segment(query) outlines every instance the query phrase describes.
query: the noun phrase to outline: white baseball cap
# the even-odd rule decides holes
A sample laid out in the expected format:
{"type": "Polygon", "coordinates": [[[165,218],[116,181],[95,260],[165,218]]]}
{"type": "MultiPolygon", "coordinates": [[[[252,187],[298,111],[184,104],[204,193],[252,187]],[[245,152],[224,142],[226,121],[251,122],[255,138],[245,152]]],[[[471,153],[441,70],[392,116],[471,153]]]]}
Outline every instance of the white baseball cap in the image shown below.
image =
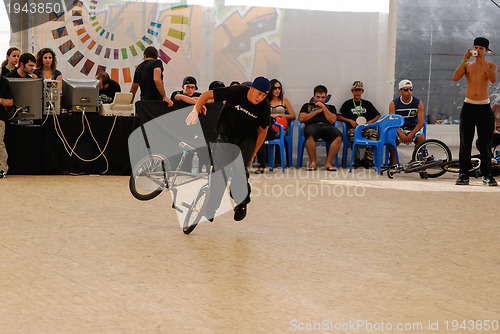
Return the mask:
{"type": "Polygon", "coordinates": [[[399,82],[399,89],[401,89],[405,87],[412,87],[412,82],[410,80],[404,79],[399,82]]]}

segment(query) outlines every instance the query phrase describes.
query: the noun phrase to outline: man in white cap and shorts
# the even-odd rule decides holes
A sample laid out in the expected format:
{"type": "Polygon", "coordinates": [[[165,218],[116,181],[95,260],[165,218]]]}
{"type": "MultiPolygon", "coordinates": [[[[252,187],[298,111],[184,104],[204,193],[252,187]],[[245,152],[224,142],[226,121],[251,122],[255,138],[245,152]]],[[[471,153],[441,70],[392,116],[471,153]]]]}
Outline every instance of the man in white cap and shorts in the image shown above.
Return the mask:
{"type": "MultiPolygon", "coordinates": [[[[399,89],[400,97],[397,98],[390,102],[389,109],[389,114],[398,114],[404,117],[405,122],[402,127],[397,130],[398,140],[398,144],[401,142],[407,145],[413,142],[416,146],[417,145],[425,140],[425,135],[423,134],[424,118],[424,109],[423,102],[417,98],[413,97],[412,93],[413,91],[413,86],[411,81],[407,79],[399,81],[399,89]]],[[[397,164],[393,146],[389,146],[389,150],[391,155],[392,163],[397,164]]]]}

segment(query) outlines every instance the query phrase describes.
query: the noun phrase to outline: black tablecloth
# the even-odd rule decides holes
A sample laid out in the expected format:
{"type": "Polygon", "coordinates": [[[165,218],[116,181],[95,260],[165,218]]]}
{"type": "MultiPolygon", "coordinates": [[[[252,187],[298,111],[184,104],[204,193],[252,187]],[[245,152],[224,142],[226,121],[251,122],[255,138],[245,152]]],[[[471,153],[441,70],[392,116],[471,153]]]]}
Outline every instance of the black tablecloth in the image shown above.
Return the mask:
{"type": "Polygon", "coordinates": [[[114,127],[115,116],[101,116],[97,114],[87,113],[88,124],[84,119],[85,131],[74,146],[83,129],[82,114],[56,116],[62,131],[59,131],[53,116],[49,116],[42,125],[27,126],[7,124],[6,129],[5,142],[9,156],[8,162],[9,166],[9,174],[60,174],[64,173],[87,174],[101,174],[126,175],[131,172],[128,150],[128,138],[131,132],[140,125],[140,119],[136,117],[117,117],[114,127]],[[64,136],[71,147],[75,146],[74,152],[83,159],[90,160],[98,156],[100,152],[97,143],[103,150],[111,132],[108,145],[104,151],[104,155],[91,162],[82,161],[72,153],[68,154],[60,137],[64,136]]]}

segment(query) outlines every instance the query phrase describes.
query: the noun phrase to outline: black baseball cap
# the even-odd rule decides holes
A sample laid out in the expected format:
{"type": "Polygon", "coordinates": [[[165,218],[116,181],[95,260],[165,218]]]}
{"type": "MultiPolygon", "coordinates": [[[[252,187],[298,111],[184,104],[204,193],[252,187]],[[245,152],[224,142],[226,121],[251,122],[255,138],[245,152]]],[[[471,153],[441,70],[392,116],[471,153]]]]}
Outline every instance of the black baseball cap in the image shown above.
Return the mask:
{"type": "Polygon", "coordinates": [[[489,40],[483,37],[478,37],[474,40],[474,44],[472,45],[476,46],[475,45],[484,47],[489,51],[493,51],[489,49],[489,40]]]}
{"type": "Polygon", "coordinates": [[[183,85],[190,84],[194,84],[196,88],[197,89],[198,89],[197,84],[197,82],[195,78],[191,76],[188,76],[183,79],[183,85]]]}

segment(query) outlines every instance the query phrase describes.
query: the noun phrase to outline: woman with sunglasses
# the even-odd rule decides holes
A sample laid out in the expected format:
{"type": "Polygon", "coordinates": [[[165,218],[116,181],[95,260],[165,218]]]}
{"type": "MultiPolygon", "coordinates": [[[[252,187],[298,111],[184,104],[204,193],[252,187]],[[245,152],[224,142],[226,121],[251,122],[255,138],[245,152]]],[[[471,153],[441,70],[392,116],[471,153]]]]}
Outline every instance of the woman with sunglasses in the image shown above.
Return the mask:
{"type": "MultiPolygon", "coordinates": [[[[293,109],[288,99],[284,97],[284,94],[281,82],[276,79],[271,79],[271,89],[268,94],[267,97],[271,107],[271,117],[277,120],[283,117],[288,121],[294,120],[296,117],[293,109]]],[[[264,173],[265,169],[267,153],[267,146],[263,144],[257,154],[257,158],[259,166],[255,173],[258,174],[264,173]]],[[[268,130],[268,134],[265,140],[270,140],[274,139],[277,135],[274,131],[272,125],[268,130]]],[[[288,134],[289,130],[288,127],[285,131],[285,136],[288,134]]]]}

